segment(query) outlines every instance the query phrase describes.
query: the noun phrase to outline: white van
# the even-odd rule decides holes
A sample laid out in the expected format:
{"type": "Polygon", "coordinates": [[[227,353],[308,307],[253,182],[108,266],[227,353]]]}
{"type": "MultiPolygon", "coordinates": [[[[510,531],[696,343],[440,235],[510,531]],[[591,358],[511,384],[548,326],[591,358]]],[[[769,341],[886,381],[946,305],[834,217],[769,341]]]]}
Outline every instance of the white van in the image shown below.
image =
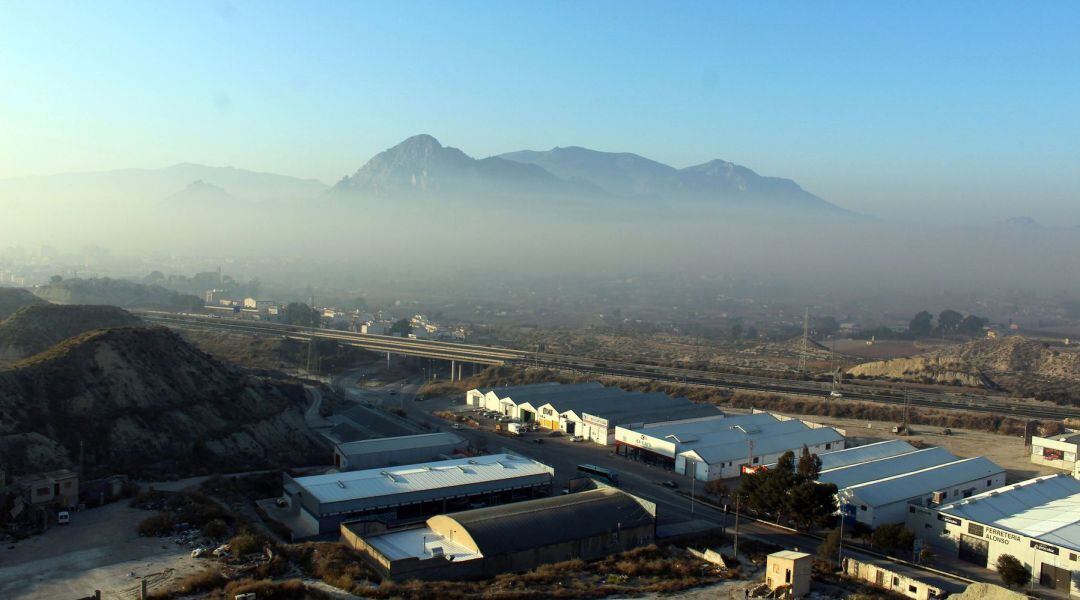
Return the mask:
{"type": "Polygon", "coordinates": [[[70,523],[70,513],[67,511],[60,511],[57,515],[57,525],[66,525],[70,523]]]}

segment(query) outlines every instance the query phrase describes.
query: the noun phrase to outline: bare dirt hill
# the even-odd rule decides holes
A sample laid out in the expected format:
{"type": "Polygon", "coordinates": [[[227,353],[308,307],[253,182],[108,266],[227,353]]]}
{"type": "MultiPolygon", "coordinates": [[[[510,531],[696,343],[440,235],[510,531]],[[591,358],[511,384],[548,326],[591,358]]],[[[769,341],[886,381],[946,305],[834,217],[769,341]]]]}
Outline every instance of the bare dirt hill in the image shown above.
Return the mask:
{"type": "Polygon", "coordinates": [[[73,336],[92,330],[140,325],[143,321],[124,310],[110,306],[32,304],[21,308],[12,315],[0,322],[0,362],[21,359],[44,351],[53,345],[73,336]]]}
{"type": "Polygon", "coordinates": [[[0,319],[6,318],[21,308],[25,306],[37,304],[44,304],[45,300],[39,298],[26,289],[18,288],[0,288],[0,319]]]}
{"type": "Polygon", "coordinates": [[[44,352],[0,369],[0,463],[6,464],[11,475],[78,463],[81,449],[86,476],[115,473],[160,477],[206,473],[220,468],[232,471],[319,463],[326,451],[320,439],[305,426],[302,413],[306,402],[301,386],[267,382],[250,376],[198,350],[167,329],[138,327],[91,331],[66,340],[44,352]]]}
{"type": "Polygon", "coordinates": [[[864,363],[851,368],[848,372],[857,377],[903,379],[948,384],[958,383],[967,385],[997,388],[1023,395],[1065,403],[1080,402],[1080,350],[1055,347],[1019,336],[994,340],[984,339],[939,349],[912,357],[864,363]]]}

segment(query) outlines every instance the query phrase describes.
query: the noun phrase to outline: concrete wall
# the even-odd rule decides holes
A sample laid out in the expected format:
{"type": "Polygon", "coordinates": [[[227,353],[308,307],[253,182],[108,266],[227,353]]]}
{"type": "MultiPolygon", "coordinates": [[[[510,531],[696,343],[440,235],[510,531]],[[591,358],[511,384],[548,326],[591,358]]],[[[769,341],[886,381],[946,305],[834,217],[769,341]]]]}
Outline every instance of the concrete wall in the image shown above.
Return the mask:
{"type": "Polygon", "coordinates": [[[853,578],[901,595],[918,600],[929,600],[933,597],[939,597],[943,593],[941,589],[924,582],[890,570],[884,565],[879,564],[863,563],[851,557],[844,557],[844,573],[853,578]]]}

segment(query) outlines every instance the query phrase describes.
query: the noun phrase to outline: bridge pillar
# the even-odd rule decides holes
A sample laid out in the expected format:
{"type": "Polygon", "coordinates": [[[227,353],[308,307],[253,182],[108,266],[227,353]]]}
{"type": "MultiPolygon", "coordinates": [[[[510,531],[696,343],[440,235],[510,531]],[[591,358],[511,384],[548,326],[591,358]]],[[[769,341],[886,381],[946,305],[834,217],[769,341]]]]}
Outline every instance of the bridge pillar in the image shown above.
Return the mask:
{"type": "Polygon", "coordinates": [[[457,367],[456,361],[451,359],[450,380],[451,382],[455,381],[455,374],[457,367]]]}
{"type": "Polygon", "coordinates": [[[458,364],[457,380],[460,381],[464,378],[462,373],[464,364],[460,364],[459,366],[458,364]]]}

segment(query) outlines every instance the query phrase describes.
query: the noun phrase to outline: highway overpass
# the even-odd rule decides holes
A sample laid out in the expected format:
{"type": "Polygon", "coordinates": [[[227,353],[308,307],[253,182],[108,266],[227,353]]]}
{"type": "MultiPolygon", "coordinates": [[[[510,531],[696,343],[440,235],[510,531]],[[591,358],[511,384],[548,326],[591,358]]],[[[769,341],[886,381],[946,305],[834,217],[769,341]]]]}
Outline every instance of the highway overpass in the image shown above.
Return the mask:
{"type": "MultiPolygon", "coordinates": [[[[326,339],[379,352],[450,361],[455,378],[459,378],[462,364],[535,366],[600,376],[616,376],[702,387],[827,398],[832,388],[831,383],[776,377],[766,377],[685,369],[545,353],[535,353],[480,345],[348,332],[204,315],[139,310],[139,315],[147,321],[177,328],[209,329],[283,336],[299,340],[326,339]]],[[[834,401],[856,400],[950,410],[965,410],[1021,418],[1053,419],[1080,418],[1080,408],[1054,405],[1036,401],[981,394],[932,391],[914,386],[888,387],[846,382],[842,387],[843,398],[834,401]]]]}

